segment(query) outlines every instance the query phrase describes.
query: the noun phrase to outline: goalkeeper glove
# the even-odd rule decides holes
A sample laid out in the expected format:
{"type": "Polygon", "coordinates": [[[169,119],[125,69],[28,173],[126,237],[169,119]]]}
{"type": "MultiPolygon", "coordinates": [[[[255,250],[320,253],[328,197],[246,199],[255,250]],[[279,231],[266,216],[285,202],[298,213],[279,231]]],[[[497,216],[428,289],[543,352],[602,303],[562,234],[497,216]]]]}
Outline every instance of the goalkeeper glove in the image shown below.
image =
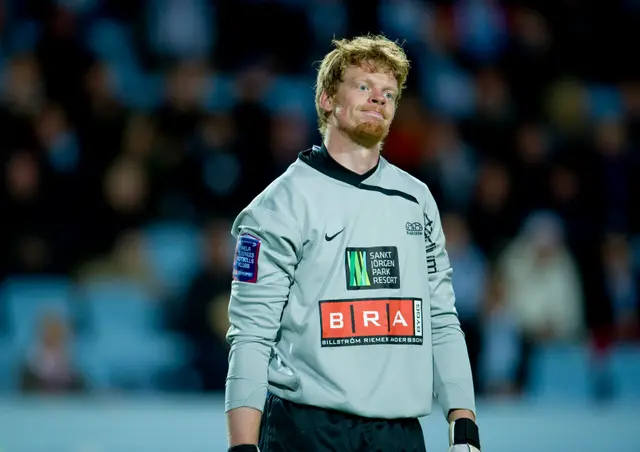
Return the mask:
{"type": "Polygon", "coordinates": [[[479,431],[477,425],[473,420],[466,418],[460,418],[450,423],[449,446],[450,444],[449,452],[480,452],[480,446],[479,431]]]}

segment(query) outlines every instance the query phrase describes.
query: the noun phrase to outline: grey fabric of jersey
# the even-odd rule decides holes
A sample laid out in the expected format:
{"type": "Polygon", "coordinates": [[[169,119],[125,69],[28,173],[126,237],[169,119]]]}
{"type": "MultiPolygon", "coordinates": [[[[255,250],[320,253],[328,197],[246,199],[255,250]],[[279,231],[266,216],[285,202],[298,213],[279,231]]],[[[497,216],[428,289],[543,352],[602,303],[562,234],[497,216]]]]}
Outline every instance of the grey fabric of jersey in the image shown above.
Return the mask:
{"type": "Polygon", "coordinates": [[[381,157],[376,168],[361,176],[335,163],[323,146],[301,152],[298,159],[237,216],[231,232],[237,240],[229,312],[231,326],[227,336],[230,346],[225,410],[246,406],[262,410],[268,391],[286,400],[366,417],[390,419],[418,417],[430,414],[434,395],[446,414],[452,408],[475,410],[471,372],[464,338],[455,309],[452,276],[438,209],[427,186],[381,157]]]}

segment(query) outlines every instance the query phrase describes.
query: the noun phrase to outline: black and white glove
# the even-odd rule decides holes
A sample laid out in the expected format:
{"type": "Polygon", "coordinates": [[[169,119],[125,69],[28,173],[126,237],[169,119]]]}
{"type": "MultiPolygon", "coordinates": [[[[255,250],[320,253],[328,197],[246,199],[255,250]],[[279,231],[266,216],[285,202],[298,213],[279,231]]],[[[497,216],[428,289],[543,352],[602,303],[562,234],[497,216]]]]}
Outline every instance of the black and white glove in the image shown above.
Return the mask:
{"type": "Polygon", "coordinates": [[[243,444],[241,445],[237,445],[233,446],[228,449],[228,452],[260,452],[259,448],[255,445],[243,444]]]}
{"type": "Polygon", "coordinates": [[[450,423],[449,436],[449,452],[480,452],[480,447],[479,430],[476,424],[473,420],[466,418],[460,418],[450,423]]]}

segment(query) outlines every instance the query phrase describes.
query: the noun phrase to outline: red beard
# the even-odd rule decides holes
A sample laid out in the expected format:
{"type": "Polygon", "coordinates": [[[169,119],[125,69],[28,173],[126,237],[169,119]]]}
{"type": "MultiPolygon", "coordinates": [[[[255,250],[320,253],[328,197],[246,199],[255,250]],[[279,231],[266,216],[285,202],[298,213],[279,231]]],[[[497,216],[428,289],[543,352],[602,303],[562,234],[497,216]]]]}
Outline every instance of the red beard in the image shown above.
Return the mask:
{"type": "Polygon", "coordinates": [[[388,134],[389,130],[384,121],[371,119],[366,121],[361,122],[354,127],[347,131],[350,138],[355,142],[367,148],[370,148],[383,141],[388,134]]]}

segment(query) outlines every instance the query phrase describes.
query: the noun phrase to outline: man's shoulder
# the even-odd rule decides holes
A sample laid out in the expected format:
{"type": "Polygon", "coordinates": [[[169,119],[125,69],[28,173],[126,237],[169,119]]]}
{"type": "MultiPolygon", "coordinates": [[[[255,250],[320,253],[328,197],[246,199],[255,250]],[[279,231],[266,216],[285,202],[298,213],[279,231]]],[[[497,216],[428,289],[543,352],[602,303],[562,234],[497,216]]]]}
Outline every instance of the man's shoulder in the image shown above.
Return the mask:
{"type": "Polygon", "coordinates": [[[247,207],[250,208],[263,208],[275,211],[292,210],[301,202],[305,169],[305,165],[301,165],[297,159],[287,169],[264,188],[251,202],[247,207]]]}
{"type": "Polygon", "coordinates": [[[384,169],[394,181],[406,191],[418,195],[419,201],[427,203],[432,202],[433,198],[430,189],[426,183],[406,171],[391,163],[387,160],[383,158],[384,169]]]}

